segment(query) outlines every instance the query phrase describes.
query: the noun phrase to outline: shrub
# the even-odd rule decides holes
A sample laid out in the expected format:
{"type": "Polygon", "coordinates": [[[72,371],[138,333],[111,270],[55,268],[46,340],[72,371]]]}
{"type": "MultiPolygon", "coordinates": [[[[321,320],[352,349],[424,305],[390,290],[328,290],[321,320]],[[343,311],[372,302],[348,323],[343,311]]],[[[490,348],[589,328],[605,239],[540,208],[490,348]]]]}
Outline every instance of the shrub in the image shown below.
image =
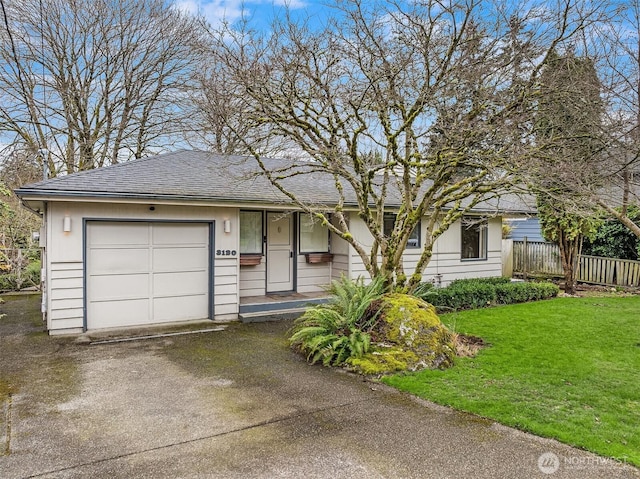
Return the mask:
{"type": "Polygon", "coordinates": [[[39,286],[41,278],[41,262],[39,259],[28,264],[23,273],[23,280],[25,285],[30,286],[39,286]]]}
{"type": "Polygon", "coordinates": [[[383,278],[377,278],[365,286],[363,279],[353,280],[344,277],[332,283],[328,290],[331,296],[328,303],[311,307],[295,322],[290,334],[289,342],[291,346],[303,353],[309,362],[314,363],[320,361],[325,365],[342,365],[348,358],[360,357],[368,351],[371,341],[370,333],[377,319],[377,313],[369,311],[371,304],[382,296],[385,286],[383,278]]]}
{"type": "Polygon", "coordinates": [[[453,281],[448,287],[428,289],[420,297],[436,306],[441,311],[475,309],[498,304],[510,304],[551,298],[557,296],[559,289],[556,285],[549,283],[512,282],[507,278],[482,278],[478,279],[467,279],[453,281]]]}
{"type": "Polygon", "coordinates": [[[473,278],[457,279],[452,281],[449,286],[458,287],[456,286],[465,285],[488,284],[490,285],[507,284],[511,282],[511,279],[507,277],[488,277],[484,278],[473,278]]]}
{"type": "Polygon", "coordinates": [[[0,275],[0,291],[16,291],[26,287],[37,286],[40,284],[41,267],[41,261],[34,261],[30,263],[18,274],[14,272],[7,273],[0,275]]]}
{"type": "MultiPolygon", "coordinates": [[[[615,218],[609,218],[599,226],[593,239],[585,238],[582,254],[613,258],[636,260],[640,259],[640,239],[636,236],[626,227],[615,218]]],[[[627,212],[629,218],[637,224],[640,219],[640,209],[636,206],[630,206],[627,212]]]]}
{"type": "Polygon", "coordinates": [[[17,279],[16,274],[10,273],[0,275],[0,291],[4,292],[9,291],[13,291],[17,290],[17,279]]]}

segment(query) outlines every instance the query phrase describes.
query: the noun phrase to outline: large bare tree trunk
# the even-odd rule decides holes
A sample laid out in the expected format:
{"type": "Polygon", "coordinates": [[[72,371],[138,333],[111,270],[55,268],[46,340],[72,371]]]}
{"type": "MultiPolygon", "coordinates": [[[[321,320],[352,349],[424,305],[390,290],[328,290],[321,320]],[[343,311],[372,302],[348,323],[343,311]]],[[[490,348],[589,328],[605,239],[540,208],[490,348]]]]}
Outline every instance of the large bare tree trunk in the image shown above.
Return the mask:
{"type": "Polygon", "coordinates": [[[560,251],[563,268],[565,284],[564,289],[565,293],[571,295],[575,295],[577,283],[579,263],[579,259],[583,238],[581,234],[573,238],[569,237],[565,232],[561,230],[558,235],[558,243],[560,251]]]}

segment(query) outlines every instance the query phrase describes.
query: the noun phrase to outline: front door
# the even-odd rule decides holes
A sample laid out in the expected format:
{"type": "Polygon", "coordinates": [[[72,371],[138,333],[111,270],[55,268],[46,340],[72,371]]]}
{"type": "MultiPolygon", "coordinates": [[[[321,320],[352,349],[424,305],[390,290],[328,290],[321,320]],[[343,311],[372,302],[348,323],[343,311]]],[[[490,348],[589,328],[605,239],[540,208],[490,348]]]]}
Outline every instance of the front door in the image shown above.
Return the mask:
{"type": "Polygon", "coordinates": [[[267,212],[267,293],[277,292],[292,291],[294,286],[293,277],[293,236],[292,215],[275,212],[267,212]]]}

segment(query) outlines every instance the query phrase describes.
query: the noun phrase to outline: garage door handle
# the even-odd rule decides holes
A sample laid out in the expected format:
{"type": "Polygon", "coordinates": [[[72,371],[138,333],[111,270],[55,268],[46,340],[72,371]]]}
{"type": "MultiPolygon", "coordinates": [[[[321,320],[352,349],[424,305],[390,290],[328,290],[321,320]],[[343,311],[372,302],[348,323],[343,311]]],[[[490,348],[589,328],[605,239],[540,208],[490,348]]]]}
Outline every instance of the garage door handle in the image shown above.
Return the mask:
{"type": "Polygon", "coordinates": [[[290,258],[293,258],[293,251],[290,251],[290,258]]]}

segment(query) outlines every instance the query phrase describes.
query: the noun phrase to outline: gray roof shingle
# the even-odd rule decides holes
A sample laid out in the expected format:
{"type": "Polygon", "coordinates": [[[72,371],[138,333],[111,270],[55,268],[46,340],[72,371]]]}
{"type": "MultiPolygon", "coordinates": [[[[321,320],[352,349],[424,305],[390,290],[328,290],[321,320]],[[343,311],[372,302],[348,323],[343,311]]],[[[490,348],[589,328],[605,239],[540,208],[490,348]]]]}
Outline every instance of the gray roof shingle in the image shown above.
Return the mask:
{"type": "MultiPolygon", "coordinates": [[[[200,151],[183,150],[134,160],[111,166],[55,178],[24,186],[15,192],[21,197],[86,197],[200,200],[214,202],[292,204],[291,200],[268,181],[253,157],[229,156],[200,151]]],[[[297,173],[282,180],[283,185],[303,201],[321,205],[333,205],[337,202],[338,196],[333,177],[329,174],[312,170],[313,163],[297,162],[281,159],[262,159],[269,170],[287,174],[293,172],[297,173]]],[[[523,212],[532,210],[517,197],[510,195],[478,206],[476,210],[523,212]]],[[[346,205],[353,206],[357,204],[353,190],[343,182],[346,205]]],[[[388,202],[389,207],[399,203],[390,198],[388,202]]]]}

